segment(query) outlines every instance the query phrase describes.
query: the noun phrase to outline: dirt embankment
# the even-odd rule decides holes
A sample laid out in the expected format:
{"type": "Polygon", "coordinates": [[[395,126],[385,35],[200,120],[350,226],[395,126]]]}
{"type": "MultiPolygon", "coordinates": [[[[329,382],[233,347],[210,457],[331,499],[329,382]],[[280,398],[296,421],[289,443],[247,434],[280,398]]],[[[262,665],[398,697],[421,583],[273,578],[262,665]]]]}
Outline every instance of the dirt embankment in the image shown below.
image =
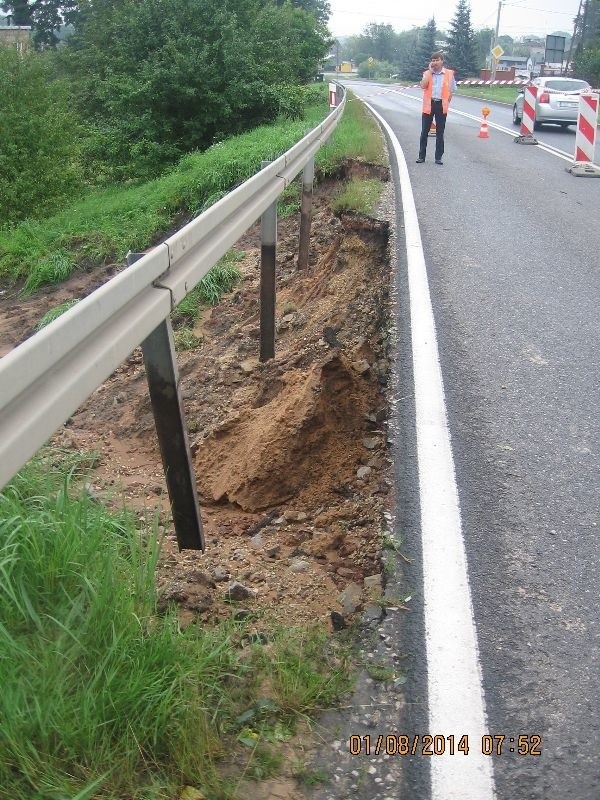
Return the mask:
{"type": "MultiPolygon", "coordinates": [[[[336,184],[322,185],[316,194],[310,267],[302,273],[296,269],[297,220],[284,220],[279,226],[276,358],[264,364],[258,362],[260,242],[254,229],[235,248],[243,251],[241,283],[215,308],[206,312],[195,328],[202,344],[178,357],[207,545],[206,553],[178,552],[170,525],[158,580],[164,599],[180,603],[183,617],[218,618],[232,613],[231,596],[240,598],[242,610],[279,609],[287,624],[318,619],[339,625],[366,606],[381,583],[380,541],[381,515],[389,501],[390,479],[386,447],[387,313],[388,291],[387,224],[350,215],[334,216],[327,201],[336,184]],[[244,587],[230,590],[235,581],[244,587]]],[[[89,491],[122,490],[138,509],[158,506],[169,510],[140,351],[136,351],[54,437],[57,444],[70,448],[98,450],[102,456],[89,491]]],[[[108,267],[100,273],[75,276],[63,286],[23,301],[8,290],[0,300],[0,352],[5,352],[28,335],[46,310],[73,296],[81,298],[119,268],[108,267]]]]}

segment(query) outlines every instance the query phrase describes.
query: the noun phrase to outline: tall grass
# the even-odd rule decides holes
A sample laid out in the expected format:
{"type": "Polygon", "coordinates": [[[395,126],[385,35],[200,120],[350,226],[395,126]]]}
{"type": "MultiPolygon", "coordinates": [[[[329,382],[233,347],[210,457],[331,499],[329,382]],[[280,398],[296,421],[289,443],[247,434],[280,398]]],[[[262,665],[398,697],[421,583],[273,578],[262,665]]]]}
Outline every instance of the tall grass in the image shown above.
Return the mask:
{"type": "Polygon", "coordinates": [[[133,186],[118,185],[104,190],[93,190],[83,199],[46,219],[26,221],[12,229],[0,230],[0,278],[10,281],[26,278],[26,292],[34,291],[44,284],[61,282],[78,267],[90,267],[117,260],[123,260],[128,250],[141,251],[160,239],[175,225],[179,228],[183,222],[206,208],[259,170],[262,160],[271,160],[282,154],[319,123],[328,112],[323,88],[322,99],[306,109],[305,119],[292,121],[285,118],[270,126],[263,126],[216,144],[203,152],[194,152],[184,157],[172,171],[144,184],[133,186]]]}
{"type": "MultiPolygon", "coordinates": [[[[279,645],[275,636],[272,655],[244,645],[240,624],[181,630],[174,612],[157,615],[154,576],[159,549],[155,528],[139,527],[135,517],[125,510],[111,512],[90,497],[83,482],[86,465],[81,457],[44,451],[0,495],[0,796],[17,800],[62,800],[77,798],[176,798],[184,784],[194,784],[210,798],[233,798],[232,783],[219,775],[219,761],[250,725],[253,742],[269,742],[268,730],[275,730],[273,719],[258,726],[253,709],[259,708],[258,682],[266,677],[286,689],[275,691],[269,714],[282,719],[294,708],[305,712],[332,701],[346,685],[342,663],[333,664],[316,637],[297,641],[295,648],[288,632],[279,645]]],[[[251,762],[255,747],[245,756],[251,762]]]]}
{"type": "Polygon", "coordinates": [[[326,175],[336,172],[340,164],[351,160],[384,166],[388,164],[387,153],[383,136],[376,121],[361,102],[352,93],[348,91],[348,99],[342,120],[336,129],[329,142],[318,151],[315,161],[319,172],[326,175]]]}
{"type": "MultiPolygon", "coordinates": [[[[36,292],[43,285],[61,283],[78,268],[89,268],[113,261],[123,261],[128,250],[142,251],[165,236],[174,226],[178,227],[209,206],[259,170],[261,161],[277,158],[318,124],[328,112],[324,99],[307,108],[304,120],[283,119],[275,124],[259,128],[216,144],[204,152],[196,152],[184,157],[171,172],[137,186],[114,186],[108,189],[90,191],[87,196],[47,219],[28,220],[11,229],[0,230],[0,280],[11,282],[24,279],[24,293],[36,292]]],[[[382,136],[375,122],[358,100],[351,94],[344,115],[329,143],[318,152],[316,159],[318,175],[334,173],[342,162],[351,158],[377,164],[386,164],[385,149],[382,136]]]]}
{"type": "Polygon", "coordinates": [[[347,210],[352,210],[367,215],[372,215],[376,207],[384,187],[383,181],[375,179],[369,179],[365,180],[353,178],[348,181],[343,188],[333,199],[331,204],[333,210],[337,212],[347,210]]]}

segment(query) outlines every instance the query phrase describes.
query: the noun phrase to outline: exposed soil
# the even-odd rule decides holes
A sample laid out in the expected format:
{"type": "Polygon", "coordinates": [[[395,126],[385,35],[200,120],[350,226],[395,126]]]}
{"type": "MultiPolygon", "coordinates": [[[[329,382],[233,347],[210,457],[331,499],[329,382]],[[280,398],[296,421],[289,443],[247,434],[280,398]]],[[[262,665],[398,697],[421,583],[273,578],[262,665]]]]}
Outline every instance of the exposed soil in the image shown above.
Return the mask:
{"type": "MultiPolygon", "coordinates": [[[[351,215],[333,216],[328,200],[340,183],[322,184],[315,195],[311,262],[307,271],[296,270],[297,219],[279,222],[276,358],[259,363],[259,231],[253,228],[235,247],[246,254],[240,264],[244,279],[220,304],[203,315],[195,331],[203,342],[196,349],[179,354],[181,385],[196,471],[207,552],[179,551],[168,518],[168,501],[140,350],[134,352],[73,416],[53,440],[60,447],[100,451],[100,460],[89,491],[95,493],[122,491],[138,510],[162,508],[167,534],[159,578],[163,601],[179,602],[184,619],[198,615],[211,619],[232,615],[230,585],[236,580],[248,590],[236,589],[246,609],[279,609],[287,624],[318,619],[330,626],[331,611],[349,619],[377,590],[377,577],[370,581],[365,594],[364,577],[380,575],[380,521],[390,490],[386,449],[386,328],[388,289],[386,223],[351,215]]],[[[83,297],[123,267],[115,264],[87,274],[77,274],[64,284],[23,300],[10,288],[0,298],[0,352],[4,354],[32,333],[45,311],[72,297],[83,297]]]]}

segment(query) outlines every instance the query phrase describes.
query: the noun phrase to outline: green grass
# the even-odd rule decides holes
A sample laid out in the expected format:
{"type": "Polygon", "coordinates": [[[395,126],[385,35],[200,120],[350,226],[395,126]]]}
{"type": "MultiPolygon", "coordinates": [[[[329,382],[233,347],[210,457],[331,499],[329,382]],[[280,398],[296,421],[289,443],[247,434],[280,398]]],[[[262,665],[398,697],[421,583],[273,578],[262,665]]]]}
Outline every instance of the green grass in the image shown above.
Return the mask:
{"type": "Polygon", "coordinates": [[[89,195],[47,219],[26,221],[13,229],[0,230],[0,279],[9,282],[25,279],[25,292],[32,292],[44,284],[61,282],[78,267],[88,268],[124,259],[128,250],[142,251],[160,239],[174,227],[178,227],[213,203],[259,170],[262,160],[272,160],[287,150],[320,122],[328,112],[323,88],[322,101],[307,108],[304,120],[291,121],[287,118],[269,126],[264,126],[216,144],[204,152],[196,152],[185,156],[174,170],[142,185],[90,191],[89,195]]]}
{"type": "Polygon", "coordinates": [[[184,784],[196,787],[212,800],[234,798],[234,787],[241,774],[261,779],[277,770],[279,761],[276,744],[292,735],[295,719],[335,702],[348,687],[345,661],[320,632],[276,629],[268,646],[248,643],[243,623],[229,623],[211,628],[192,626],[182,631],[173,610],[157,615],[154,576],[159,550],[155,524],[141,525],[128,510],[108,510],[85,490],[86,473],[93,460],[45,449],[0,495],[0,787],[10,800],[53,800],[93,798],[140,800],[178,798],[184,784]],[[220,761],[241,750],[237,774],[229,769],[223,778],[220,761]]]}
{"type": "Polygon", "coordinates": [[[383,166],[387,166],[388,162],[384,138],[374,118],[352,92],[348,92],[346,107],[343,117],[333,134],[329,142],[318,151],[315,161],[318,170],[325,175],[336,172],[340,165],[346,161],[351,160],[383,166]]]}
{"type": "Polygon", "coordinates": [[[37,331],[41,330],[79,302],[79,299],[72,299],[56,306],[52,308],[47,312],[45,313],[36,326],[37,331]]]}
{"type": "MultiPolygon", "coordinates": [[[[42,286],[62,282],[79,268],[90,269],[107,263],[123,261],[128,251],[143,251],[208,207],[259,169],[261,161],[274,159],[287,150],[320,122],[328,112],[323,87],[323,100],[307,109],[305,119],[298,121],[284,120],[220,142],[203,152],[192,153],[182,159],[174,170],[146,183],[135,186],[114,186],[108,189],[91,191],[87,196],[47,219],[28,220],[11,229],[0,229],[0,281],[11,283],[22,280],[24,294],[35,292],[42,286]]],[[[350,94],[343,118],[330,140],[316,155],[317,175],[333,174],[345,160],[352,159],[377,164],[387,164],[387,157],[382,136],[376,123],[359,101],[350,94]]],[[[297,184],[290,188],[280,204],[283,216],[297,212],[299,203],[299,189],[297,184]]]]}
{"type": "Polygon", "coordinates": [[[491,101],[509,104],[512,106],[518,94],[519,87],[515,86],[458,86],[457,95],[468,96],[481,99],[485,101],[491,101]]]}
{"type": "Polygon", "coordinates": [[[351,178],[341,191],[332,201],[332,209],[336,212],[352,210],[367,215],[372,215],[376,207],[384,187],[384,183],[376,179],[367,179],[351,178]]]}

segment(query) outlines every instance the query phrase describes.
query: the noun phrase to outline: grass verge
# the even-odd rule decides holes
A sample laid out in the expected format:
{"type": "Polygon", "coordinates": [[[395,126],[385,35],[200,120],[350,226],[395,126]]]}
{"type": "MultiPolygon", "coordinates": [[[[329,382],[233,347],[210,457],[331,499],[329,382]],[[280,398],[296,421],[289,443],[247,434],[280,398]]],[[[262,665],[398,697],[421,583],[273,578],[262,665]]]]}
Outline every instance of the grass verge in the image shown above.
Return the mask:
{"type": "Polygon", "coordinates": [[[174,609],[157,614],[154,575],[159,549],[156,524],[142,525],[127,510],[111,511],[91,498],[84,485],[89,459],[46,449],[0,493],[0,721],[0,787],[11,800],[49,800],[53,798],[157,799],[179,797],[183,786],[195,786],[208,798],[234,800],[241,776],[261,778],[277,769],[278,756],[272,745],[291,736],[297,719],[336,702],[349,686],[344,655],[321,631],[274,628],[265,644],[247,636],[244,622],[233,622],[209,629],[180,628],[174,609]],[[230,763],[225,780],[219,766],[226,757],[230,763]]]}
{"type": "Polygon", "coordinates": [[[91,191],[88,196],[47,219],[29,220],[12,229],[0,230],[0,279],[10,282],[25,279],[25,293],[35,292],[41,285],[63,282],[76,268],[88,268],[113,261],[122,261],[128,250],[141,251],[160,239],[174,227],[179,227],[259,170],[261,161],[274,159],[287,150],[320,122],[328,112],[323,87],[320,101],[308,107],[303,120],[283,119],[273,125],[261,127],[216,144],[204,152],[194,152],[184,157],[173,171],[138,186],[115,186],[108,189],[91,191]]]}
{"type": "MultiPolygon", "coordinates": [[[[287,150],[323,119],[327,112],[324,100],[307,108],[305,119],[298,121],[283,120],[273,125],[265,126],[216,144],[207,150],[186,155],[174,170],[142,185],[95,190],[82,200],[47,219],[26,221],[12,229],[0,230],[0,279],[10,283],[23,279],[25,294],[31,294],[44,285],[60,283],[68,278],[75,270],[123,260],[128,250],[142,251],[161,239],[174,227],[179,227],[257,171],[262,160],[274,159],[287,150]]],[[[378,164],[386,163],[385,149],[379,129],[361,103],[350,95],[346,111],[330,142],[319,151],[316,160],[318,173],[323,176],[335,172],[343,161],[353,159],[378,164]]],[[[298,209],[299,188],[296,184],[282,202],[284,216],[298,209]]]]}
{"type": "Polygon", "coordinates": [[[384,139],[378,124],[364,105],[353,93],[349,91],[346,107],[342,120],[336,129],[329,142],[318,151],[316,158],[317,169],[324,175],[332,174],[345,162],[350,160],[382,166],[388,166],[387,151],[384,139]]]}
{"type": "Polygon", "coordinates": [[[458,86],[457,95],[479,98],[485,101],[496,102],[512,105],[515,101],[519,91],[519,87],[515,86],[511,87],[505,86],[458,86]]]}
{"type": "Polygon", "coordinates": [[[334,212],[352,210],[369,216],[373,214],[382,192],[384,185],[382,181],[375,179],[367,179],[351,178],[350,180],[333,200],[331,205],[334,212]]]}

